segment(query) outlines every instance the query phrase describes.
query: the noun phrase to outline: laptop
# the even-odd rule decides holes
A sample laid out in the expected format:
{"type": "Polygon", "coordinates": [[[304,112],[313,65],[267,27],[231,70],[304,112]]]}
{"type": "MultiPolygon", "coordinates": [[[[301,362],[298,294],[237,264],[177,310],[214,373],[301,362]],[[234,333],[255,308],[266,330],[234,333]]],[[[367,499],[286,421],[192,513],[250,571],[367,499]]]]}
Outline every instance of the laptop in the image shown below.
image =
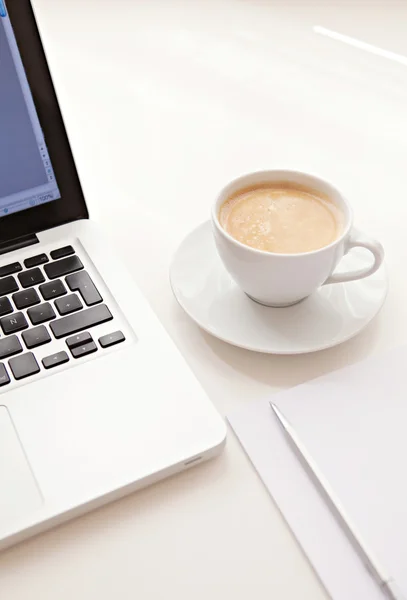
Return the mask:
{"type": "Polygon", "coordinates": [[[107,240],[89,217],[32,9],[29,0],[0,0],[0,549],[214,456],[223,448],[226,432],[224,421],[219,416],[131,278],[115,256],[107,240]]]}

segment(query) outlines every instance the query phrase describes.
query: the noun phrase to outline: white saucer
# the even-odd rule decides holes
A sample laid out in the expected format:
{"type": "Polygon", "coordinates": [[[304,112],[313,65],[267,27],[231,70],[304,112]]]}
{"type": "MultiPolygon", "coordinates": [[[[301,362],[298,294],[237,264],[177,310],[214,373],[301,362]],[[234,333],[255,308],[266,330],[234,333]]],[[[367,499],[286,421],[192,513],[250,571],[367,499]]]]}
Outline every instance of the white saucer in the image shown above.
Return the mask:
{"type": "MultiPolygon", "coordinates": [[[[262,306],[249,299],[234,282],[224,267],[217,253],[213,239],[210,222],[206,222],[190,233],[179,246],[170,268],[170,279],[173,292],[180,305],[193,320],[204,330],[230,344],[254,351],[276,354],[298,354],[312,352],[328,348],[344,342],[359,333],[380,311],[388,292],[388,281],[385,266],[381,267],[374,275],[362,280],[346,283],[323,286],[313,295],[296,305],[285,308],[273,308],[262,306]]],[[[362,249],[357,249],[348,254],[340,263],[343,270],[358,269],[371,260],[371,255],[362,249]]]]}

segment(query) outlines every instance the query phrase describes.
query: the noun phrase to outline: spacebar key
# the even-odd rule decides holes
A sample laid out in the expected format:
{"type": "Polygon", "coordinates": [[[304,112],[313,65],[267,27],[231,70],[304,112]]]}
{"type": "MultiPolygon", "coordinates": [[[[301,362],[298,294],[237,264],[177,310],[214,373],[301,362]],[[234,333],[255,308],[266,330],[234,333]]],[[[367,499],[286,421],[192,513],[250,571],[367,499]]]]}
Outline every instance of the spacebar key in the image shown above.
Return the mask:
{"type": "Polygon", "coordinates": [[[60,319],[53,321],[50,325],[51,330],[56,338],[60,338],[100,324],[112,320],[113,317],[106,305],[102,304],[92,308],[82,311],[76,313],[60,319]]]}

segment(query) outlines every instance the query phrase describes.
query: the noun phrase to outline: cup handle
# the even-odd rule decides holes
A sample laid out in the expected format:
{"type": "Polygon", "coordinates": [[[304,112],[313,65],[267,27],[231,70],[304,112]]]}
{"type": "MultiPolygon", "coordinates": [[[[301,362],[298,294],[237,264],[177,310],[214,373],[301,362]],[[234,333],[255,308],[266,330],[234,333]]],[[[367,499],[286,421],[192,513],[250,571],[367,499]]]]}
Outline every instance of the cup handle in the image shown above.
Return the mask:
{"type": "Polygon", "coordinates": [[[362,269],[352,271],[343,273],[333,274],[325,281],[323,285],[346,282],[352,281],[365,278],[371,275],[377,271],[381,265],[384,259],[384,250],[382,246],[378,241],[368,237],[361,233],[353,230],[345,245],[345,255],[354,248],[359,247],[365,248],[373,254],[373,263],[369,266],[362,269]]]}

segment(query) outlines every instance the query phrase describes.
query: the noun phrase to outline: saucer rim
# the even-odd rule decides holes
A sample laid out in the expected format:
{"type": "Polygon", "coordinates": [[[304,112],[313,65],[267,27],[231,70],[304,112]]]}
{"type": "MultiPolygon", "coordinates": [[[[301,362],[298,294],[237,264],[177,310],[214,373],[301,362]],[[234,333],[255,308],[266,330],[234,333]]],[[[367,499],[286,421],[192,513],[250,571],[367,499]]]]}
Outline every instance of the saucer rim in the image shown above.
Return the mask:
{"type": "MultiPolygon", "coordinates": [[[[361,328],[338,341],[319,346],[315,348],[307,349],[280,351],[260,348],[241,344],[227,339],[216,333],[206,326],[201,324],[187,309],[181,302],[175,290],[175,285],[173,281],[173,266],[175,262],[179,251],[187,239],[206,226],[211,226],[211,221],[208,219],[191,230],[182,240],[173,254],[169,269],[169,281],[172,292],[178,304],[188,317],[201,329],[210,335],[229,345],[248,351],[278,356],[295,356],[314,353],[332,348],[340,345],[354,338],[365,330],[379,314],[387,298],[389,290],[389,279],[387,266],[384,260],[378,271],[382,272],[384,276],[383,282],[385,286],[385,290],[380,304],[378,304],[376,312],[371,317],[361,328]]],[[[296,305],[285,307],[264,307],[270,310],[282,311],[288,310],[292,310],[296,305]]],[[[330,284],[335,285],[346,286],[355,282],[353,281],[330,284]]]]}

